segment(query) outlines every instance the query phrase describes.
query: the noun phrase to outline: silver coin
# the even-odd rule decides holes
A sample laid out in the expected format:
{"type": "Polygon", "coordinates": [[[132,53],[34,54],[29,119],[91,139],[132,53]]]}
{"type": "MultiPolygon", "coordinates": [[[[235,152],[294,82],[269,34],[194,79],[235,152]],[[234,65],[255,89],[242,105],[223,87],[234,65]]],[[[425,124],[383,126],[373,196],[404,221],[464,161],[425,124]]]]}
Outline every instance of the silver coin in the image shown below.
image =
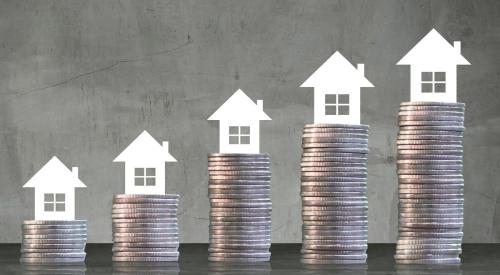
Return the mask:
{"type": "Polygon", "coordinates": [[[24,222],[23,220],[23,225],[86,225],[86,220],[25,220],[24,222]]]}
{"type": "Polygon", "coordinates": [[[400,103],[400,107],[407,107],[407,106],[411,107],[418,106],[431,106],[446,107],[465,108],[465,103],[445,102],[434,102],[416,101],[412,101],[410,102],[404,102],[400,103]]]}
{"type": "Polygon", "coordinates": [[[360,242],[363,241],[367,244],[367,238],[368,238],[367,234],[365,235],[354,236],[345,234],[331,235],[322,234],[318,235],[303,234],[302,239],[304,241],[309,241],[307,240],[314,241],[336,241],[343,242],[356,241],[360,242]]]}
{"type": "Polygon", "coordinates": [[[158,219],[171,219],[175,220],[177,217],[176,213],[161,213],[163,212],[154,213],[148,212],[150,213],[114,213],[111,215],[112,219],[151,219],[149,218],[158,219]]]}
{"type": "Polygon", "coordinates": [[[117,224],[130,223],[177,223],[177,218],[113,218],[112,221],[113,225],[117,224]]]}
{"type": "Polygon", "coordinates": [[[315,202],[329,202],[334,203],[339,202],[354,203],[354,204],[367,202],[367,198],[366,196],[362,196],[354,197],[355,196],[349,197],[332,197],[312,196],[302,196],[302,202],[310,202],[308,201],[315,202]]]}
{"type": "Polygon", "coordinates": [[[237,226],[235,225],[244,226],[270,226],[271,224],[271,222],[270,221],[256,222],[244,221],[246,222],[241,221],[235,222],[223,221],[225,222],[211,221],[210,224],[211,227],[218,226],[237,226]]]}
{"type": "Polygon", "coordinates": [[[423,238],[462,238],[463,236],[463,232],[420,232],[406,231],[402,231],[398,233],[400,238],[404,237],[423,238]]]}
{"type": "Polygon", "coordinates": [[[313,129],[320,128],[341,129],[358,129],[367,130],[369,129],[369,125],[359,124],[347,124],[329,123],[316,123],[312,124],[306,124],[304,125],[304,129],[308,129],[313,128],[313,129]]]}
{"type": "Polygon", "coordinates": [[[216,186],[225,185],[229,187],[233,187],[237,188],[237,187],[249,185],[253,186],[255,185],[266,186],[270,186],[270,181],[268,180],[215,180],[211,179],[207,182],[209,182],[209,186],[216,186]]]}
{"type": "Polygon", "coordinates": [[[113,228],[113,232],[116,233],[179,233],[179,230],[176,228],[131,228],[121,227],[123,228],[117,227],[119,228],[113,228]]]}
{"type": "Polygon", "coordinates": [[[63,258],[37,258],[21,257],[20,259],[20,263],[29,264],[38,264],[59,263],[77,263],[84,262],[85,258],[84,257],[76,258],[78,257],[72,258],[65,257],[63,258]]]}
{"type": "Polygon", "coordinates": [[[178,205],[178,200],[174,199],[170,199],[152,198],[148,198],[135,197],[131,198],[114,198],[113,201],[114,204],[157,204],[174,205],[178,205]]]}
{"type": "Polygon", "coordinates": [[[65,233],[63,234],[57,233],[53,234],[23,234],[23,239],[71,239],[86,239],[86,233],[82,234],[73,234],[65,233]]]}
{"type": "MultiPolygon", "coordinates": [[[[412,179],[424,181],[427,180],[433,180],[438,181],[436,180],[447,181],[456,181],[463,180],[463,175],[459,174],[455,174],[451,175],[398,175],[398,179],[401,180],[405,180],[412,179]]],[[[421,182],[416,182],[419,183],[423,183],[421,182]]]]}
{"type": "Polygon", "coordinates": [[[256,181],[261,180],[265,180],[269,181],[271,178],[271,176],[269,175],[210,175],[210,181],[217,180],[226,180],[230,181],[235,180],[254,180],[256,181]]]}
{"type": "Polygon", "coordinates": [[[366,197],[366,191],[362,192],[330,192],[324,191],[320,192],[314,191],[302,191],[300,194],[305,197],[366,197]]]}
{"type": "Polygon", "coordinates": [[[21,245],[21,249],[48,249],[52,250],[57,249],[84,249],[86,244],[85,242],[76,244],[72,243],[67,244],[53,243],[38,243],[32,244],[23,242],[21,245]]]}
{"type": "Polygon", "coordinates": [[[242,230],[220,230],[210,229],[209,231],[209,235],[212,236],[225,236],[232,237],[249,235],[254,236],[254,235],[259,237],[268,236],[270,239],[271,230],[242,230]]]}
{"type": "Polygon", "coordinates": [[[448,213],[421,213],[408,213],[402,212],[398,215],[402,218],[437,218],[442,219],[451,218],[451,219],[455,218],[459,218],[463,219],[463,212],[458,212],[452,213],[454,212],[448,213]]]}
{"type": "Polygon", "coordinates": [[[461,192],[455,193],[457,194],[452,194],[451,192],[445,193],[416,193],[418,194],[412,193],[404,193],[400,192],[399,194],[399,198],[402,199],[441,199],[445,200],[452,199],[463,199],[463,193],[461,192]]]}
{"type": "Polygon", "coordinates": [[[399,202],[405,204],[413,204],[417,203],[426,204],[432,204],[436,203],[443,204],[463,204],[465,199],[461,198],[435,198],[437,199],[431,198],[421,198],[423,199],[415,198],[416,199],[410,198],[401,198],[400,197],[399,202]]]}
{"type": "Polygon", "coordinates": [[[301,175],[304,179],[305,177],[312,178],[322,178],[320,177],[327,178],[342,177],[361,178],[366,178],[367,174],[366,172],[360,172],[362,171],[356,172],[311,172],[303,171],[302,170],[301,175]]]}
{"type": "Polygon", "coordinates": [[[267,224],[269,225],[262,225],[264,226],[258,225],[257,226],[253,225],[248,226],[246,225],[219,225],[221,226],[211,225],[209,227],[209,231],[212,232],[229,232],[227,233],[236,232],[241,232],[250,234],[250,232],[262,232],[262,231],[266,232],[270,230],[271,230],[271,224],[267,224]]]}
{"type": "Polygon", "coordinates": [[[158,251],[145,252],[141,252],[121,251],[114,251],[113,254],[114,257],[177,257],[179,256],[179,252],[175,251],[157,252],[158,251]]]}
{"type": "Polygon", "coordinates": [[[226,257],[220,257],[210,256],[209,254],[208,260],[211,262],[227,262],[246,263],[262,262],[266,262],[270,261],[270,257],[254,258],[250,258],[244,257],[246,258],[226,257]]]}
{"type": "Polygon", "coordinates": [[[231,194],[227,193],[225,194],[210,194],[208,195],[209,199],[259,199],[268,198],[269,196],[269,194],[254,194],[250,193],[248,194],[242,193],[244,194],[233,193],[231,194]]]}
{"type": "Polygon", "coordinates": [[[138,262],[136,261],[143,262],[165,262],[178,261],[178,256],[173,256],[153,257],[125,257],[113,256],[111,261],[138,262]]]}
{"type": "MultiPolygon", "coordinates": [[[[464,115],[420,115],[410,114],[412,115],[398,115],[398,120],[400,123],[407,122],[425,122],[432,123],[429,125],[434,125],[435,122],[441,122],[443,121],[455,123],[459,122],[463,123],[464,119],[464,115]]],[[[402,124],[405,125],[414,125],[412,124],[402,124]]],[[[422,124],[415,124],[417,125],[421,125],[422,124]]],[[[424,124],[422,125],[427,125],[428,124],[424,124]]]]}
{"type": "Polygon", "coordinates": [[[400,227],[415,228],[440,228],[444,229],[453,228],[463,228],[464,224],[463,222],[454,222],[456,223],[450,222],[431,222],[423,223],[425,222],[412,223],[408,222],[404,223],[405,222],[401,222],[399,223],[400,227]]]}
{"type": "Polygon", "coordinates": [[[322,170],[325,167],[366,167],[366,161],[354,162],[345,161],[339,162],[321,161],[323,162],[313,161],[315,162],[302,161],[300,165],[302,167],[321,167],[322,170]]]}
{"type": "Polygon", "coordinates": [[[397,167],[398,170],[413,170],[417,172],[424,170],[452,170],[456,170],[461,171],[463,167],[461,164],[457,165],[449,164],[450,165],[445,165],[441,164],[437,165],[431,164],[433,165],[425,165],[417,164],[419,165],[405,164],[398,164],[397,167]]]}
{"type": "Polygon", "coordinates": [[[253,250],[260,249],[269,249],[271,245],[270,242],[260,243],[252,243],[241,242],[237,243],[209,243],[209,248],[218,249],[238,249],[242,250],[253,249],[253,250]]]}
{"type": "Polygon", "coordinates": [[[303,220],[303,224],[307,226],[315,226],[313,225],[322,226],[367,226],[369,221],[365,220],[353,221],[342,221],[322,220],[303,220]]]}
{"type": "Polygon", "coordinates": [[[119,204],[113,204],[112,209],[114,211],[133,211],[137,209],[137,211],[139,211],[143,209],[147,209],[157,211],[175,211],[177,210],[178,204],[165,204],[159,203],[155,204],[145,203],[141,204],[135,203],[123,203],[119,204]]]}
{"type": "Polygon", "coordinates": [[[245,222],[270,222],[272,217],[268,216],[253,217],[243,216],[211,216],[209,221],[218,222],[240,222],[238,221],[245,222]]]}
{"type": "Polygon", "coordinates": [[[364,153],[351,153],[320,151],[316,150],[314,151],[304,150],[301,156],[303,161],[317,161],[323,159],[334,162],[353,161],[358,162],[362,161],[366,161],[368,155],[364,153]]]}
{"type": "Polygon", "coordinates": [[[112,224],[113,229],[114,228],[151,228],[172,229],[177,229],[178,227],[177,223],[165,222],[157,223],[159,222],[143,222],[129,223],[127,222],[123,223],[117,222],[112,224]]]}
{"type": "MultiPolygon", "coordinates": [[[[265,207],[271,207],[271,203],[269,202],[214,202],[210,202],[211,207],[217,207],[236,208],[249,208],[254,207],[258,208],[265,207]]],[[[212,199],[215,200],[221,200],[219,199],[212,199]]]]}
{"type": "MultiPolygon", "coordinates": [[[[463,185],[452,185],[452,188],[415,188],[403,186],[402,188],[400,184],[399,190],[399,194],[455,194],[453,195],[459,194],[463,194],[463,185]]],[[[434,187],[432,186],[427,186],[430,187],[434,187]]]]}
{"type": "Polygon", "coordinates": [[[366,185],[367,177],[358,177],[360,176],[352,177],[319,177],[301,176],[301,179],[302,185],[313,184],[311,185],[326,184],[331,184],[329,185],[335,184],[335,185],[344,183],[347,184],[362,184],[366,185]]]}
{"type": "Polygon", "coordinates": [[[241,165],[237,166],[233,166],[225,165],[226,166],[218,165],[210,165],[209,167],[208,165],[208,170],[212,173],[223,172],[227,171],[232,172],[230,171],[237,172],[241,172],[239,171],[246,172],[270,172],[269,165],[265,166],[261,165],[260,166],[256,166],[244,165],[246,166],[241,165]]]}
{"type": "Polygon", "coordinates": [[[352,215],[346,216],[336,216],[316,215],[303,215],[302,219],[304,220],[302,221],[329,221],[333,222],[342,221],[350,222],[352,221],[354,222],[367,221],[368,217],[366,216],[356,216],[352,215]]]}
{"type": "Polygon", "coordinates": [[[314,250],[348,250],[352,251],[359,250],[366,250],[368,246],[367,245],[367,244],[358,245],[346,244],[330,244],[326,245],[308,244],[303,244],[302,247],[303,249],[314,250]]]}
{"type": "Polygon", "coordinates": [[[366,230],[329,230],[317,229],[305,230],[304,228],[303,233],[303,238],[318,238],[322,237],[343,238],[362,238],[367,237],[368,231],[366,230]]]}
{"type": "Polygon", "coordinates": [[[304,155],[305,157],[305,153],[317,153],[319,152],[332,154],[349,153],[367,154],[368,152],[368,148],[366,145],[362,147],[361,146],[357,146],[353,148],[337,147],[339,146],[335,147],[330,146],[330,144],[322,144],[314,145],[310,144],[305,147],[303,146],[304,151],[304,155]]]}
{"type": "Polygon", "coordinates": [[[312,181],[308,182],[304,181],[305,182],[301,182],[301,191],[319,192],[323,191],[330,192],[335,192],[337,189],[339,193],[344,191],[348,192],[350,191],[353,192],[357,192],[354,190],[367,190],[367,182],[334,182],[322,181],[324,182],[318,181],[319,182],[312,181]]]}
{"type": "Polygon", "coordinates": [[[358,240],[346,239],[342,239],[339,238],[335,239],[303,239],[302,242],[303,245],[343,245],[347,246],[351,245],[355,246],[366,245],[367,243],[367,239],[358,240]]]}
{"type": "Polygon", "coordinates": [[[180,241],[178,237],[114,237],[112,238],[114,243],[136,243],[155,242],[176,242],[180,241]]]}
{"type": "Polygon", "coordinates": [[[271,243],[271,239],[270,236],[256,237],[258,236],[251,238],[244,238],[240,237],[238,238],[234,237],[228,238],[230,237],[225,237],[219,236],[221,237],[212,236],[209,240],[210,245],[211,244],[249,244],[266,245],[271,243]]]}
{"type": "Polygon", "coordinates": [[[65,253],[58,253],[46,252],[42,253],[32,252],[26,252],[28,253],[23,253],[22,257],[33,258],[80,258],[85,257],[86,253],[85,252],[65,253]]]}
{"type": "Polygon", "coordinates": [[[433,245],[452,244],[456,245],[457,244],[461,244],[462,240],[462,238],[461,237],[457,238],[436,238],[438,237],[432,238],[416,238],[404,237],[400,237],[397,241],[398,246],[399,245],[433,245]]]}
{"type": "Polygon", "coordinates": [[[335,218],[339,219],[342,217],[347,219],[348,218],[352,216],[358,217],[360,216],[364,216],[368,213],[367,212],[366,210],[354,211],[304,211],[303,209],[302,213],[303,219],[307,219],[304,217],[309,216],[319,216],[324,218],[327,217],[337,217],[335,218]]]}
{"type": "Polygon", "coordinates": [[[209,195],[220,196],[226,195],[231,196],[246,195],[263,196],[269,196],[271,191],[268,187],[267,189],[219,189],[208,189],[208,193],[209,195]]]}
{"type": "Polygon", "coordinates": [[[115,193],[114,198],[119,199],[138,198],[150,198],[163,199],[167,199],[178,200],[180,196],[179,194],[116,194],[115,193]]]}
{"type": "Polygon", "coordinates": [[[366,193],[367,191],[367,187],[365,186],[359,187],[355,187],[333,186],[315,186],[301,185],[301,192],[335,192],[345,194],[351,194],[366,193]]]}
{"type": "Polygon", "coordinates": [[[347,151],[350,150],[355,150],[353,152],[357,152],[356,150],[358,149],[362,149],[367,150],[368,148],[368,144],[366,143],[352,143],[330,142],[314,142],[307,143],[303,142],[302,144],[302,148],[328,148],[328,151],[337,151],[341,152],[344,151],[350,152],[352,151],[347,151]]]}
{"type": "Polygon", "coordinates": [[[228,253],[220,252],[211,252],[210,255],[212,257],[230,257],[243,258],[247,257],[256,258],[260,258],[264,257],[266,258],[270,257],[271,253],[269,252],[226,252],[228,253]]]}
{"type": "Polygon", "coordinates": [[[176,241],[155,241],[153,242],[121,242],[113,243],[113,248],[121,249],[132,248],[178,248],[180,242],[176,241]]]}
{"type": "Polygon", "coordinates": [[[264,206],[266,207],[261,207],[241,208],[235,208],[215,207],[211,208],[210,211],[212,213],[223,213],[228,215],[232,215],[233,214],[238,215],[248,213],[261,213],[266,214],[271,212],[273,207],[269,206],[264,206]]]}
{"type": "Polygon", "coordinates": [[[366,167],[343,167],[329,166],[325,166],[323,167],[301,167],[301,172],[304,173],[356,173],[360,173],[364,174],[368,171],[366,167]]]}
{"type": "Polygon", "coordinates": [[[211,153],[207,155],[209,156],[207,157],[229,157],[227,158],[236,157],[260,157],[269,158],[270,156],[269,154],[263,153],[211,153]]]}
{"type": "Polygon", "coordinates": [[[208,187],[209,192],[213,192],[232,191],[268,191],[271,189],[270,186],[264,185],[229,185],[221,184],[217,185],[213,184],[209,184],[208,187]]]}
{"type": "Polygon", "coordinates": [[[150,237],[178,237],[178,232],[169,233],[165,232],[145,232],[135,233],[125,232],[127,233],[119,232],[113,232],[113,236],[116,237],[145,237],[143,238],[150,237]]]}
{"type": "Polygon", "coordinates": [[[368,207],[367,205],[363,205],[361,206],[304,206],[302,207],[302,211],[308,211],[306,212],[313,211],[311,212],[328,211],[332,211],[351,212],[367,211],[368,207]]]}
{"type": "Polygon", "coordinates": [[[349,138],[333,137],[303,137],[302,139],[302,143],[304,144],[325,143],[331,143],[336,144],[340,143],[355,144],[368,144],[368,139],[366,138],[357,138],[353,137],[349,138]]]}
{"type": "Polygon", "coordinates": [[[461,248],[452,248],[446,249],[448,248],[436,249],[429,248],[413,249],[400,249],[396,248],[396,255],[404,256],[407,255],[443,255],[447,254],[458,255],[462,252],[461,248]]]}
{"type": "Polygon", "coordinates": [[[464,115],[464,109],[452,110],[448,110],[444,109],[446,110],[399,110],[398,115],[399,116],[423,116],[427,117],[428,116],[432,117],[437,116],[458,116],[463,117],[464,115]]]}
{"type": "Polygon", "coordinates": [[[336,264],[349,265],[353,264],[356,265],[361,264],[365,264],[367,260],[359,260],[357,259],[353,260],[349,259],[344,260],[340,259],[317,259],[305,258],[301,258],[301,263],[304,264],[318,265],[323,264],[336,264]]]}
{"type": "Polygon", "coordinates": [[[23,235],[41,235],[54,234],[58,235],[73,234],[85,235],[86,233],[86,228],[82,229],[58,229],[60,228],[54,229],[24,229],[23,227],[22,231],[23,235]]]}
{"type": "Polygon", "coordinates": [[[303,227],[303,232],[313,232],[322,231],[326,233],[327,231],[337,232],[336,234],[341,231],[347,231],[356,232],[368,230],[368,226],[366,225],[346,226],[342,226],[334,225],[336,226],[320,225],[309,225],[303,224],[302,229],[303,227]]]}
{"type": "Polygon", "coordinates": [[[24,243],[22,244],[70,244],[79,245],[84,244],[86,243],[86,239],[82,238],[72,239],[29,239],[23,238],[22,242],[24,243]]]}
{"type": "Polygon", "coordinates": [[[459,218],[448,218],[450,217],[443,218],[439,217],[427,218],[410,218],[400,217],[399,219],[400,223],[409,224],[417,224],[438,223],[462,223],[463,225],[463,217],[459,218]]]}
{"type": "Polygon", "coordinates": [[[365,133],[350,133],[342,132],[338,133],[332,132],[325,132],[327,133],[321,132],[304,132],[302,136],[302,138],[334,138],[349,139],[354,138],[363,139],[367,139],[369,134],[365,133]]]}
{"type": "Polygon", "coordinates": [[[113,252],[177,252],[178,246],[166,247],[119,247],[113,246],[112,249],[113,252]]]}

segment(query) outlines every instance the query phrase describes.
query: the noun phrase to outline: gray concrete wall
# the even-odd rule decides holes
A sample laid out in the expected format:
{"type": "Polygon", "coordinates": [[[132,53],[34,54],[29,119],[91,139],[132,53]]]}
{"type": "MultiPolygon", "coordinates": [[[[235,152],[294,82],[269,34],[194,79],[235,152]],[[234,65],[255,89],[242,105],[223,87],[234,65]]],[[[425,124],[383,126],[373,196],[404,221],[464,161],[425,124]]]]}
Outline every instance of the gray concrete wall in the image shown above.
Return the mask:
{"type": "Polygon", "coordinates": [[[312,122],[312,91],[298,86],[335,51],[339,50],[354,63],[366,63],[366,76],[376,87],[362,91],[362,122],[371,126],[369,165],[369,242],[395,242],[397,230],[397,184],[395,172],[395,146],[398,104],[409,99],[409,68],[394,65],[433,26],[450,40],[461,40],[463,53],[473,65],[459,68],[459,100],[467,103],[465,147],[465,242],[500,242],[500,92],[500,1],[401,1],[397,0],[335,1],[190,1],[0,1],[0,243],[20,241],[20,223],[33,217],[33,191],[20,188],[52,155],[58,155],[68,166],[79,165],[81,178],[89,187],[77,192],[77,217],[88,220],[88,242],[111,242],[110,212],[112,195],[124,191],[123,166],[111,162],[144,128],[158,139],[170,140],[172,154],[180,161],[167,167],[167,191],[181,194],[179,217],[182,242],[208,242],[207,153],[217,151],[218,124],[206,121],[207,117],[237,89],[241,88],[254,99],[264,99],[264,109],[274,120],[262,123],[262,151],[272,154],[273,242],[301,242],[299,171],[301,132],[304,124],[312,122]]]}

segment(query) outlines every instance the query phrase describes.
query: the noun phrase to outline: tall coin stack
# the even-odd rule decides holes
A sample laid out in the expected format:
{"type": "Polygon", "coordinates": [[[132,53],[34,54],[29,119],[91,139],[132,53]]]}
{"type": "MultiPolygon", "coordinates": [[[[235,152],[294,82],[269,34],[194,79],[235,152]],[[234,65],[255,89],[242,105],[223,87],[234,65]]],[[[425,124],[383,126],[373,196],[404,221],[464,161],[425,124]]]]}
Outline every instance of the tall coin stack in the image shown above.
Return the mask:
{"type": "Polygon", "coordinates": [[[179,199],[179,195],[175,194],[152,194],[148,195],[144,194],[120,194],[114,196],[112,213],[113,233],[113,253],[112,260],[120,262],[163,262],[178,261],[179,254],[178,250],[179,244],[178,232],[177,211],[179,199]]]}
{"type": "Polygon", "coordinates": [[[85,252],[86,238],[86,220],[29,220],[23,222],[22,229],[22,241],[20,262],[27,264],[65,264],[84,263],[86,254],[85,252]]]}
{"type": "Polygon", "coordinates": [[[208,159],[209,181],[209,197],[211,206],[210,213],[210,232],[209,261],[240,262],[261,262],[270,260],[271,230],[271,218],[270,181],[271,177],[270,166],[270,157],[266,154],[209,154],[208,159]]]}
{"type": "Polygon", "coordinates": [[[304,127],[302,144],[303,150],[301,166],[301,188],[303,229],[302,262],[308,264],[358,264],[366,262],[367,236],[368,224],[367,215],[368,205],[366,193],[366,188],[367,173],[366,164],[368,149],[368,125],[320,124],[311,124],[304,127]]]}
{"type": "Polygon", "coordinates": [[[399,120],[397,171],[399,182],[399,235],[395,259],[398,264],[456,264],[460,263],[461,244],[463,235],[463,187],[462,162],[463,150],[462,143],[464,128],[464,115],[465,103],[415,102],[405,102],[400,105],[399,120]]]}

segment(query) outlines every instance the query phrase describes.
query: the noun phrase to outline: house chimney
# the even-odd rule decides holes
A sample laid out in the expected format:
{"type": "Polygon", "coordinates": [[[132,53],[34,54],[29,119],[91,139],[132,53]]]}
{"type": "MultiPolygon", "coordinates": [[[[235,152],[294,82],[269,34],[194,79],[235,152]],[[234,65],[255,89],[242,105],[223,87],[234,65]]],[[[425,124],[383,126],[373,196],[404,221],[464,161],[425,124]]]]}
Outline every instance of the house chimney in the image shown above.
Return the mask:
{"type": "Polygon", "coordinates": [[[72,167],[72,171],[71,169],[73,175],[77,178],[78,178],[78,174],[79,172],[78,167],[72,167]]]}
{"type": "Polygon", "coordinates": [[[162,146],[165,150],[166,149],[167,152],[169,152],[169,142],[168,141],[164,141],[162,142],[162,146]]]}
{"type": "Polygon", "coordinates": [[[360,73],[363,77],[364,75],[364,64],[357,64],[357,69],[360,73]]]}
{"type": "Polygon", "coordinates": [[[257,100],[257,106],[259,110],[263,111],[263,100],[257,100]]]}
{"type": "Polygon", "coordinates": [[[454,41],[453,46],[455,50],[458,54],[461,54],[461,42],[459,41],[454,41]]]}

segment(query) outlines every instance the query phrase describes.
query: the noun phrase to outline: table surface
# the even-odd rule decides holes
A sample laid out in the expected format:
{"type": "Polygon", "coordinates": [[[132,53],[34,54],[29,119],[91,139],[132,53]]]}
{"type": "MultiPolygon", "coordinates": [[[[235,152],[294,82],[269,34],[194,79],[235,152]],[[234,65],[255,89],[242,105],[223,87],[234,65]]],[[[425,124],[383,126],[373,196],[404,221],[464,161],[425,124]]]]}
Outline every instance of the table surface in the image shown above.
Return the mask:
{"type": "Polygon", "coordinates": [[[393,259],[395,244],[370,244],[368,251],[368,260],[366,265],[347,266],[337,265],[304,265],[300,263],[300,244],[273,244],[271,249],[272,258],[270,263],[241,265],[207,262],[207,244],[181,244],[180,249],[180,258],[178,263],[156,264],[149,263],[141,264],[113,264],[111,260],[111,244],[87,244],[87,257],[84,265],[72,266],[28,266],[19,264],[19,244],[0,244],[0,274],[284,274],[288,275],[295,274],[400,274],[444,274],[448,275],[455,274],[500,274],[500,244],[463,244],[462,264],[458,266],[396,266],[393,259]]]}

